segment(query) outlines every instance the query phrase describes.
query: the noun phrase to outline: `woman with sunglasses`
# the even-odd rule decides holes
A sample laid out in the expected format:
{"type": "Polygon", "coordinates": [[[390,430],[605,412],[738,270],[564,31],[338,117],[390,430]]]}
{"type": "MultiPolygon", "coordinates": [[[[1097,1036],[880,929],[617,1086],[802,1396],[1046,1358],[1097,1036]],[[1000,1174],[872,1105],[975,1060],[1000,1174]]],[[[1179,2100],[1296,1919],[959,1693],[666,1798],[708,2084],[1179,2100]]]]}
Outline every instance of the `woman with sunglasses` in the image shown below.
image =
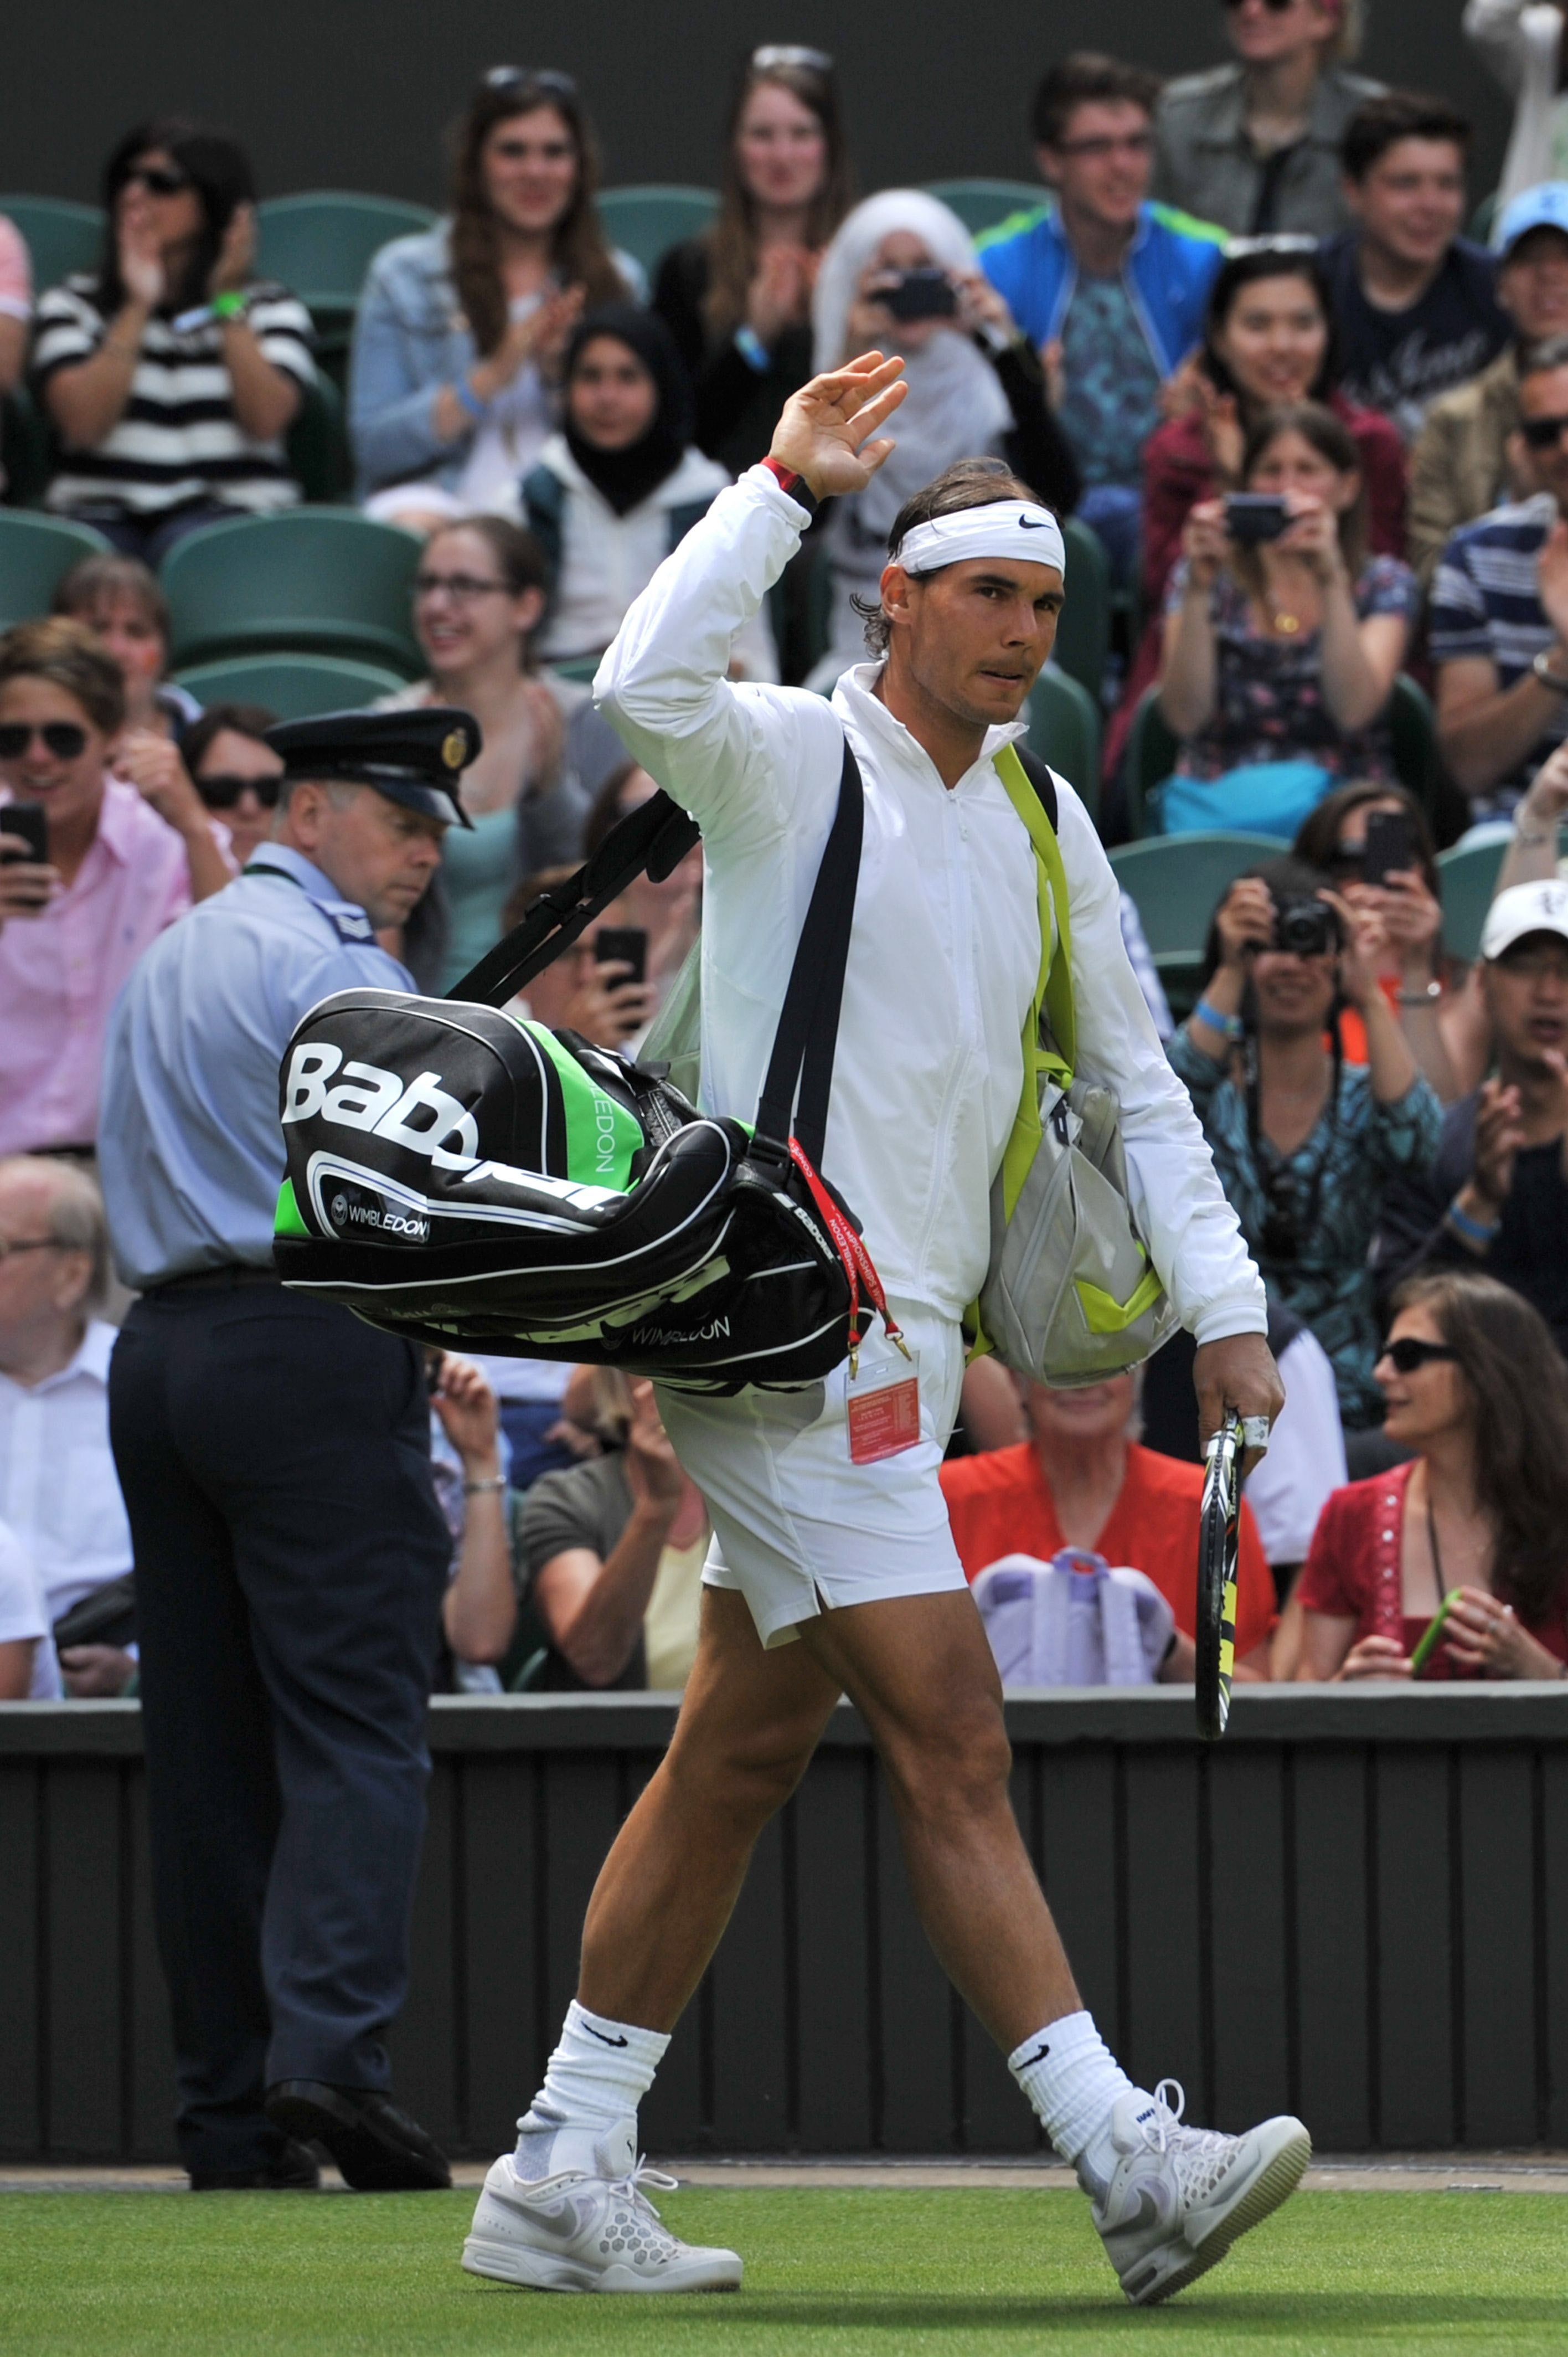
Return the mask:
{"type": "Polygon", "coordinates": [[[742,70],[727,127],[719,214],[704,234],[672,248],[660,264],[653,301],[672,334],[694,388],[696,444],[736,477],[766,454],[781,405],[811,371],[811,297],[821,256],[849,208],[852,180],[832,59],[819,49],[770,44],[755,49],[742,70]]]}
{"type": "Polygon", "coordinates": [[[596,141],[571,77],[553,70],[498,67],[483,77],[458,133],[450,216],[432,231],[392,242],[373,260],[358,311],[349,375],[349,421],[360,498],[371,513],[417,528],[478,511],[518,516],[519,485],[554,424],[554,390],[566,341],[584,306],[644,296],[644,275],[632,257],[608,248],[594,201],[600,179],[596,141]]]}
{"type": "Polygon", "coordinates": [[[521,877],[578,856],[588,803],[569,759],[564,705],[538,669],[534,647],[545,605],[546,564],[532,535],[499,516],[478,515],[437,527],[428,542],[414,583],[414,629],[430,667],[428,675],[377,708],[449,705],[473,713],[484,737],[482,752],[463,776],[463,801],[472,826],[447,830],[431,915],[416,913],[403,952],[427,986],[445,992],[500,937],[505,901],[521,877]]]}
{"type": "Polygon", "coordinates": [[[283,758],[265,740],[265,733],[280,716],[262,706],[238,703],[210,705],[179,737],[179,751],[205,807],[228,828],[232,856],[242,870],[259,846],[271,837],[284,767],[283,758]]]}
{"type": "Polygon", "coordinates": [[[1155,195],[1240,234],[1262,235],[1283,229],[1324,238],[1345,227],[1340,145],[1350,118],[1365,100],[1380,94],[1384,86],[1345,70],[1360,47],[1362,0],[1223,0],[1223,24],[1236,62],[1168,82],[1156,114],[1160,141],[1155,195]]]}
{"type": "Polygon", "coordinates": [[[1375,1372],[1385,1403],[1384,1437],[1411,1453],[1406,1462],[1335,1492],[1324,1509],[1294,1598],[1303,1615],[1299,1680],[1410,1679],[1415,1651],[1445,1598],[1455,1597],[1421,1676],[1431,1679],[1561,1679],[1568,1675],[1568,1372],[1542,1318],[1520,1294],[1487,1276],[1455,1273],[1412,1279],[1394,1296],[1392,1322],[1375,1372]]]}
{"type": "Polygon", "coordinates": [[[174,541],[197,526],[239,514],[267,512],[298,502],[301,488],[291,473],[283,440],[315,378],[308,312],[281,286],[255,275],[254,184],[247,158],[233,142],[178,122],[141,124],[119,143],[105,170],[106,244],[97,273],[74,275],[39,298],[32,373],[60,447],[46,505],[92,524],[120,549],[156,566],[174,541]]]}
{"type": "Polygon", "coordinates": [[[1262,862],[1232,883],[1213,917],[1199,1001],[1166,1046],[1171,1063],[1189,1091],[1227,1194],[1272,1296],[1315,1333],[1333,1364],[1343,1423],[1352,1432],[1379,1422],[1382,1404],[1373,1375],[1378,1333],[1368,1254],[1386,1186],[1407,1171],[1426,1169],[1436,1153],[1443,1114],[1435,1093],[1422,1075],[1378,983],[1384,942],[1380,917],[1350,907],[1316,870],[1287,856],[1262,862]],[[1347,1060],[1337,1018],[1346,1003],[1359,1014],[1369,1047],[1366,1064],[1347,1060]]]}
{"type": "Polygon", "coordinates": [[[93,1148],[103,1042],[110,1009],[132,967],[154,938],[190,905],[227,885],[234,866],[171,746],[158,744],[175,773],[153,793],[119,775],[115,756],[124,721],[122,673],[87,629],[70,619],[53,618],[16,627],[0,643],[0,1154],[93,1148]],[[40,812],[46,857],[39,859],[34,835],[40,812]],[[11,804],[27,808],[27,820],[7,823],[11,804]]]}

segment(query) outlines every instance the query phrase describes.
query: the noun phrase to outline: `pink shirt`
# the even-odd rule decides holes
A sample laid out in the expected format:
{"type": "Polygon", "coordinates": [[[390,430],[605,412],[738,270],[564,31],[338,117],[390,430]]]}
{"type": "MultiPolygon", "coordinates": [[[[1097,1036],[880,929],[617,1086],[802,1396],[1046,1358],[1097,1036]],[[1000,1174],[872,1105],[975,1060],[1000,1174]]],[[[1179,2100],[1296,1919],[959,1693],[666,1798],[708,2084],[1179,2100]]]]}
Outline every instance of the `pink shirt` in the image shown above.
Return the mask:
{"type": "Polygon", "coordinates": [[[0,214],[0,314],[27,320],[30,317],[32,294],[30,259],[26,244],[14,224],[7,217],[0,214]]]}
{"type": "Polygon", "coordinates": [[[153,939],[191,905],[188,868],[183,842],[134,787],[111,777],[106,782],[97,834],[71,885],[37,919],[14,918],[0,927],[0,1155],[92,1144],[96,1135],[103,1040],[110,1010],[132,968],[153,939]]]}

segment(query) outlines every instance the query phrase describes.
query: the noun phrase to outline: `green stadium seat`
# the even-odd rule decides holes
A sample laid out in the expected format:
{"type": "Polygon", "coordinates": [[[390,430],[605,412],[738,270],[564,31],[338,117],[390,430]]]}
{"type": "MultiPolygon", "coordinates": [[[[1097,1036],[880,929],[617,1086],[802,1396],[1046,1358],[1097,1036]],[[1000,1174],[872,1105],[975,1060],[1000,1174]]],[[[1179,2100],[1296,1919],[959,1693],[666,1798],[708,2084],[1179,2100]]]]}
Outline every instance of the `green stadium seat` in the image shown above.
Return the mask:
{"type": "Polygon", "coordinates": [[[601,190],[596,203],[607,242],[631,254],[647,271],[650,290],[661,258],[671,247],[701,233],[715,217],[720,203],[717,192],[702,187],[681,185],[646,185],[601,190]]]}
{"type": "Polygon", "coordinates": [[[50,422],[26,384],[19,385],[0,403],[0,457],[5,468],[4,500],[5,506],[27,509],[41,508],[55,462],[55,444],[50,422]]]}
{"type": "Polygon", "coordinates": [[[1468,227],[1468,235],[1473,242],[1483,246],[1489,245],[1498,210],[1498,190],[1495,189],[1479,200],[1472,215],[1468,227]]]}
{"type": "Polygon", "coordinates": [[[1076,518],[1068,518],[1062,525],[1066,548],[1066,602],[1058,626],[1054,650],[1054,662],[1082,684],[1098,706],[1110,642],[1112,597],[1109,562],[1102,543],[1091,528],[1076,518]]]}
{"type": "Polygon", "coordinates": [[[55,588],[64,574],[86,556],[102,553],[110,546],[105,537],[89,526],[28,511],[0,508],[0,629],[48,613],[55,588]]]}
{"type": "Polygon", "coordinates": [[[315,383],[307,389],[285,442],[288,465],[301,484],[306,500],[313,504],[346,503],[351,491],[353,471],[341,392],[330,375],[318,371],[315,383]]]}
{"type": "Polygon", "coordinates": [[[1038,674],[1026,707],[1028,748],[1070,782],[1094,819],[1098,817],[1101,744],[1101,716],[1095,702],[1079,680],[1051,663],[1038,674]]]}
{"type": "MultiPolygon", "coordinates": [[[[1388,714],[1395,773],[1431,819],[1438,789],[1439,770],[1434,718],[1429,699],[1414,681],[1402,673],[1396,678],[1388,714]]],[[[1128,738],[1122,775],[1130,826],[1135,838],[1149,831],[1149,795],[1172,772],[1180,744],[1158,710],[1156,689],[1150,688],[1140,701],[1128,738]]]]}
{"type": "Polygon", "coordinates": [[[306,654],[277,654],[215,662],[183,669],[175,674],[176,682],[205,706],[230,703],[252,704],[271,709],[282,721],[326,713],[362,708],[401,690],[407,683],[401,674],[378,665],[306,654]]]}
{"type": "Polygon", "coordinates": [[[1456,845],[1437,855],[1443,914],[1444,945],[1451,956],[1467,963],[1477,958],[1482,932],[1508,844],[1506,838],[1472,846],[1456,845]]]}
{"type": "Polygon", "coordinates": [[[549,666],[554,676],[565,682],[573,683],[590,684],[596,673],[602,658],[596,654],[573,659],[549,666]]]}
{"type": "Polygon", "coordinates": [[[419,537],[348,509],[301,507],[275,515],[221,522],[189,533],[168,553],[160,573],[171,612],[173,656],[177,664],[268,651],[311,652],[380,664],[413,678],[425,668],[412,630],[412,585],[422,546],[419,537]]]}
{"type": "Polygon", "coordinates": [[[27,242],[31,259],[35,296],[75,273],[95,269],[101,257],[105,234],[105,216],[100,208],[60,199],[18,194],[0,197],[0,212],[10,220],[27,242]]]}
{"type": "Polygon", "coordinates": [[[304,191],[264,200],[257,207],[258,272],[280,282],[307,305],[325,347],[345,346],[366,274],[375,253],[395,239],[430,230],[440,217],[428,209],[402,200],[349,191],[304,191]]]}
{"type": "Polygon", "coordinates": [[[1109,856],[1118,881],[1135,902],[1155,963],[1174,1011],[1185,1014],[1196,998],[1201,974],[1204,948],[1215,907],[1235,877],[1264,859],[1278,856],[1284,846],[1273,836],[1219,831],[1152,839],[1116,847],[1109,856]]]}
{"type": "Polygon", "coordinates": [[[981,178],[934,181],[925,184],[925,190],[952,210],[973,237],[999,225],[1015,214],[1037,210],[1050,200],[1047,189],[1040,183],[981,178]]]}

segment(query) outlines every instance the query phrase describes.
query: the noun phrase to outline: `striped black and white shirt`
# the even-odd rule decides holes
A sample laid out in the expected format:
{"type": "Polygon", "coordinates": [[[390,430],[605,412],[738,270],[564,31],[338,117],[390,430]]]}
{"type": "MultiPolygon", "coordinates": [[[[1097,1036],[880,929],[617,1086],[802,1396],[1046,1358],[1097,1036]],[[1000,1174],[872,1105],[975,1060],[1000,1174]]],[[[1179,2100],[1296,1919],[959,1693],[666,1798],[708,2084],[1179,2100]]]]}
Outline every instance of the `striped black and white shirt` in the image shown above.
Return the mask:
{"type": "MultiPolygon", "coordinates": [[[[235,417],[220,322],[210,321],[178,334],[168,318],[156,314],[146,323],[125,409],[111,431],[93,450],[64,450],[46,496],[48,509],[67,514],[156,516],[199,501],[213,501],[252,513],[272,511],[298,502],[300,488],[289,471],[282,439],[260,440],[246,434],[235,417]]],[[[47,291],[38,302],[32,380],[40,392],[55,371],[89,359],[102,344],[111,324],[97,307],[95,277],[81,274],[47,291]]],[[[255,281],[246,287],[249,322],[267,360],[306,387],[315,382],[309,316],[304,304],[274,282],[255,281]]]]}
{"type": "MultiPolygon", "coordinates": [[[[1428,619],[1429,653],[1434,665],[1469,657],[1488,658],[1496,668],[1498,689],[1506,691],[1528,672],[1536,655],[1555,646],[1557,634],[1541,604],[1538,566],[1541,549],[1558,521],[1558,507],[1551,493],[1542,492],[1522,501],[1506,503],[1454,533],[1444,548],[1432,588],[1428,619]]],[[[1560,705],[1545,734],[1521,765],[1482,797],[1471,797],[1473,819],[1509,815],[1540,765],[1568,731],[1568,715],[1560,705]]]]}

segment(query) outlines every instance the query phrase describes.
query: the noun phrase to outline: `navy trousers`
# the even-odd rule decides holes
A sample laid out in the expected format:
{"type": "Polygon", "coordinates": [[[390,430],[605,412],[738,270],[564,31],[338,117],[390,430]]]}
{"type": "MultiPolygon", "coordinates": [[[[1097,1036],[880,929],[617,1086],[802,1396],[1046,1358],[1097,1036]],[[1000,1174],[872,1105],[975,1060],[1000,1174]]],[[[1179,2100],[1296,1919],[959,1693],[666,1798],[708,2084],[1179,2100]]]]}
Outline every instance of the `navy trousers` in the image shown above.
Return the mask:
{"type": "Polygon", "coordinates": [[[294,2076],[375,2090],[389,2083],[383,2034],[405,1995],[409,1923],[429,1770],[424,1722],[451,1544],[429,1477],[427,1400],[418,1352],[333,1306],[302,1299],[269,1284],[155,1292],[133,1305],[111,1361],[111,1436],[134,1544],[154,1906],[175,2021],[180,2156],[192,2171],[252,2170],[275,2156],[281,2141],[261,2110],[265,2087],[294,2076]]]}

